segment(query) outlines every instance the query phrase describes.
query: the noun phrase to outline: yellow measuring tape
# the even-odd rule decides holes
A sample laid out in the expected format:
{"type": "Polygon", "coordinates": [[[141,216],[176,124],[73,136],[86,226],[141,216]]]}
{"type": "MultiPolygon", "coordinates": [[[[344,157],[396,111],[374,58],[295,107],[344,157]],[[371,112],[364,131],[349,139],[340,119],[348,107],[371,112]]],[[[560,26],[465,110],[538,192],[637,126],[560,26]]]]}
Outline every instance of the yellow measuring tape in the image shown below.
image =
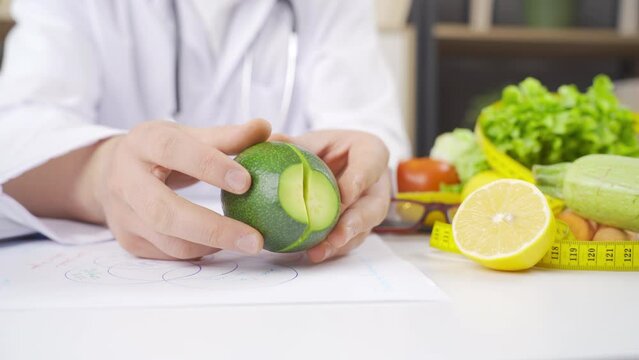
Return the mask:
{"type": "MultiPolygon", "coordinates": [[[[536,266],[540,267],[573,270],[596,270],[619,271],[639,271],[639,241],[611,242],[579,241],[575,240],[567,225],[560,221],[556,221],[556,237],[550,249],[536,266]]],[[[453,237],[452,225],[441,222],[436,222],[433,228],[430,239],[430,246],[446,252],[460,253],[453,237]]]]}

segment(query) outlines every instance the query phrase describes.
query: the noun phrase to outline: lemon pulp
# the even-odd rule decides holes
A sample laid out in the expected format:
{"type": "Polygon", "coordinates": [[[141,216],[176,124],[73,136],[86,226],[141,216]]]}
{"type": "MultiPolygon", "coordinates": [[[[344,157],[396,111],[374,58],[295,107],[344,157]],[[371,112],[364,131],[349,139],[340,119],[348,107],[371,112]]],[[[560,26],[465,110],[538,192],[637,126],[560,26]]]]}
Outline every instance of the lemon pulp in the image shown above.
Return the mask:
{"type": "Polygon", "coordinates": [[[457,212],[453,221],[453,237],[462,254],[490,268],[501,270],[520,270],[532,267],[543,257],[550,247],[554,233],[554,219],[550,208],[543,194],[532,184],[519,180],[501,179],[484,186],[470,194],[462,204],[457,212]]]}

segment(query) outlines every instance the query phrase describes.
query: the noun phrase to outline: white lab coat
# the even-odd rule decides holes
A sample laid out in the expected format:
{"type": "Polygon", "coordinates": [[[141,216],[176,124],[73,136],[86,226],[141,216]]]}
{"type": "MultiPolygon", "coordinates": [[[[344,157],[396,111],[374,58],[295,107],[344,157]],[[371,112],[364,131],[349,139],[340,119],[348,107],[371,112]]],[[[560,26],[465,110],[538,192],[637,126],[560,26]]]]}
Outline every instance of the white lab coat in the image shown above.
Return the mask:
{"type": "MultiPolygon", "coordinates": [[[[104,138],[121,133],[145,120],[173,118],[175,108],[175,32],[170,0],[14,0],[12,11],[17,24],[8,36],[0,81],[0,184],[51,159],[104,138]]],[[[206,26],[190,0],[178,0],[182,38],[181,75],[181,112],[174,118],[181,123],[196,126],[212,126],[247,121],[247,115],[240,104],[242,62],[249,48],[254,52],[254,67],[250,90],[250,118],[260,117],[271,121],[274,131],[293,135],[316,129],[355,129],[371,132],[384,140],[392,154],[391,164],[408,155],[408,145],[390,76],[381,57],[375,32],[372,0],[293,0],[298,25],[299,49],[294,94],[287,119],[278,118],[285,76],[286,44],[291,25],[272,14],[276,0],[241,0],[233,10],[220,50],[212,53],[206,26]]],[[[61,243],[78,243],[108,239],[112,236],[106,228],[63,220],[36,218],[0,188],[0,238],[38,231],[61,243]]],[[[182,193],[196,202],[199,197],[215,198],[218,191],[205,184],[198,184],[182,193]]]]}

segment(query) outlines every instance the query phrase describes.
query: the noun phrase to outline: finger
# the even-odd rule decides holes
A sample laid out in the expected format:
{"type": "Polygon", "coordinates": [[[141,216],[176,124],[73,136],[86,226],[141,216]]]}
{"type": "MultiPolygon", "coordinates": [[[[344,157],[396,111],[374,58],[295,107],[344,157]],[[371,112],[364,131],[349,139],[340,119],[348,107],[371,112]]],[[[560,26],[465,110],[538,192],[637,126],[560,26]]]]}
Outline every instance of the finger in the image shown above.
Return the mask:
{"type": "Polygon", "coordinates": [[[151,126],[146,130],[145,139],[140,139],[137,133],[129,144],[142,159],[153,164],[151,169],[155,176],[163,180],[168,176],[169,171],[161,171],[165,169],[175,170],[193,177],[233,193],[240,194],[246,192],[250,186],[251,180],[250,175],[246,169],[222,152],[193,139],[178,127],[161,125],[163,126],[151,126]]]}
{"type": "Polygon", "coordinates": [[[335,255],[332,257],[336,257],[344,255],[362,245],[370,234],[370,232],[365,232],[356,236],[343,247],[339,249],[335,255]]]}
{"type": "Polygon", "coordinates": [[[194,184],[198,182],[198,180],[188,175],[175,171],[173,171],[164,181],[169,188],[174,189],[180,189],[194,184]]]}
{"type": "Polygon", "coordinates": [[[154,232],[151,232],[143,238],[148,240],[151,244],[169,257],[182,260],[197,259],[217,252],[220,250],[199,244],[190,242],[171,236],[169,236],[154,232]]]}
{"type": "Polygon", "coordinates": [[[367,232],[356,235],[345,247],[337,248],[329,242],[325,241],[314,247],[308,250],[307,253],[309,260],[314,263],[319,263],[327,260],[334,257],[343,255],[362,244],[365,240],[368,233],[367,232]]]}
{"type": "Polygon", "coordinates": [[[136,215],[132,211],[129,207],[123,206],[114,211],[110,212],[113,215],[108,218],[108,225],[121,247],[131,254],[135,256],[143,258],[167,260],[177,260],[163,252],[143,237],[139,235],[144,226],[136,215]]]}
{"type": "Polygon", "coordinates": [[[302,134],[301,135],[289,138],[290,142],[297,145],[301,146],[305,148],[312,153],[319,154],[323,152],[328,148],[342,144],[347,145],[347,143],[343,142],[337,142],[334,133],[336,132],[329,130],[320,130],[302,134]],[[318,141],[319,138],[322,141],[318,141]]]}
{"type": "Polygon", "coordinates": [[[301,147],[315,154],[323,160],[331,170],[335,176],[340,177],[348,161],[348,155],[350,144],[348,141],[336,141],[333,131],[322,130],[304,134],[296,137],[291,137],[281,134],[273,134],[269,140],[287,142],[301,147]]]}
{"type": "Polygon", "coordinates": [[[132,174],[134,179],[140,179],[125,190],[123,196],[126,202],[140,218],[144,224],[159,233],[206,246],[215,248],[238,251],[249,254],[256,254],[263,248],[263,239],[260,233],[251,227],[240,222],[220,215],[208,209],[192,203],[173,192],[163,183],[154,177],[144,173],[140,174],[132,174]]]}
{"type": "Polygon", "coordinates": [[[128,207],[123,206],[113,214],[112,222],[110,221],[119,232],[124,232],[118,229],[127,229],[124,236],[128,241],[126,245],[131,248],[130,252],[142,257],[166,259],[178,259],[183,260],[200,258],[220,250],[199,244],[192,243],[178,238],[161,234],[154,231],[145,225],[137,215],[128,207]]]}
{"type": "Polygon", "coordinates": [[[380,180],[367,190],[362,197],[357,200],[354,204],[343,213],[334,229],[325,241],[327,241],[337,248],[343,247],[354,237],[358,234],[370,230],[381,223],[386,216],[390,202],[390,181],[388,175],[384,175],[380,180]]]}
{"type": "Polygon", "coordinates": [[[132,255],[143,258],[167,260],[174,260],[176,259],[166,254],[145,239],[132,233],[119,232],[117,235],[114,230],[114,235],[120,246],[132,255]]]}
{"type": "Polygon", "coordinates": [[[260,119],[256,119],[240,125],[234,125],[220,126],[209,128],[204,128],[182,127],[185,132],[190,136],[207,145],[212,146],[227,154],[237,154],[250,146],[267,140],[271,134],[271,124],[265,120],[260,119]]]}
{"type": "Polygon", "coordinates": [[[314,263],[319,263],[331,257],[336,253],[338,249],[331,243],[326,241],[323,241],[307,251],[307,255],[310,261],[314,263]]]}
{"type": "Polygon", "coordinates": [[[384,144],[378,139],[374,137],[367,137],[365,141],[354,142],[349,151],[348,158],[348,163],[342,174],[338,182],[342,196],[342,202],[347,207],[351,205],[363,192],[380,179],[381,175],[388,172],[387,166],[389,154],[384,144]]]}
{"type": "Polygon", "coordinates": [[[288,143],[294,143],[294,139],[291,137],[285,134],[279,133],[274,133],[269,137],[268,141],[276,141],[288,143]]]}
{"type": "Polygon", "coordinates": [[[344,212],[335,228],[324,241],[308,251],[309,259],[314,262],[320,262],[338,253],[361,234],[370,232],[373,227],[381,223],[386,215],[390,200],[390,182],[389,175],[386,174],[366,192],[364,196],[344,212]]]}

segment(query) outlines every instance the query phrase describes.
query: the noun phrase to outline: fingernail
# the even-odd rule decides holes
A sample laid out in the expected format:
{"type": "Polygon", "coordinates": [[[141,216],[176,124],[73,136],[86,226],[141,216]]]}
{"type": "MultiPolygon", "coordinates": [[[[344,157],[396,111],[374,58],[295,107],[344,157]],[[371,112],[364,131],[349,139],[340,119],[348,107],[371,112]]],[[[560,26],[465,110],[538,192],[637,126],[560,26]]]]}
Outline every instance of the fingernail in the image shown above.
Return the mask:
{"type": "Polygon", "coordinates": [[[255,234],[251,234],[242,237],[237,240],[235,244],[237,249],[247,254],[256,254],[259,252],[260,248],[259,244],[260,242],[259,238],[255,234]]]}
{"type": "Polygon", "coordinates": [[[225,174],[225,182],[232,190],[240,192],[246,190],[247,182],[245,174],[242,170],[232,169],[225,174]]]}

